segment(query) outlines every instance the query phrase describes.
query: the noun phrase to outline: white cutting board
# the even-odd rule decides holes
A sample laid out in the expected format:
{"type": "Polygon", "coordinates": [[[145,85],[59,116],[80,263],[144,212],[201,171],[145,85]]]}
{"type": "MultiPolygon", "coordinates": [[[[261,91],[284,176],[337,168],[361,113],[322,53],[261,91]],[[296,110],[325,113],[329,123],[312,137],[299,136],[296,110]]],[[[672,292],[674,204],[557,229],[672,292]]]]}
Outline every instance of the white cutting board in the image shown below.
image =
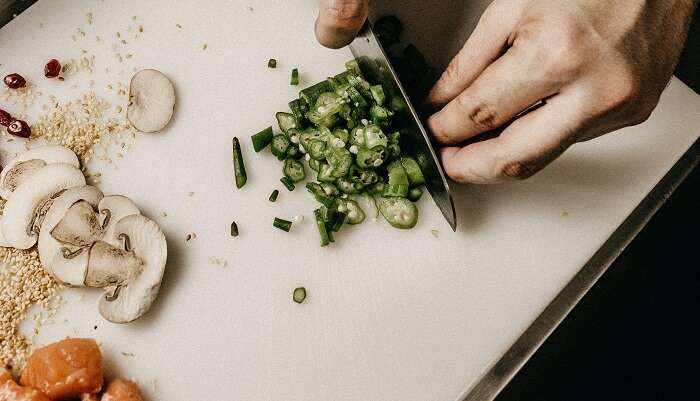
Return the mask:
{"type": "MultiPolygon", "coordinates": [[[[575,147],[549,168],[526,182],[494,186],[454,186],[460,229],[453,234],[428,196],[421,201],[421,221],[413,231],[397,231],[381,220],[342,230],[333,246],[321,250],[311,213],[316,204],[301,188],[290,194],[279,185],[280,165],[268,152],[253,154],[248,135],[272,124],[274,112],[285,108],[298,89],[288,85],[290,69],[299,66],[303,85],[342,70],[350,52],[322,49],[312,35],[315,1],[42,0],[0,31],[0,74],[21,70],[44,91],[67,99],[81,94],[90,78],[104,95],[106,83],[127,82],[133,68],[158,68],[173,78],[179,95],[176,117],[165,133],[140,136],[116,169],[93,165],[93,171],[103,171],[101,190],[130,196],[163,227],[169,242],[169,262],[161,295],[151,313],[137,323],[121,326],[104,323],[96,311],[96,292],[70,290],[55,324],[44,327],[38,342],[47,343],[68,336],[90,336],[102,341],[111,373],[139,379],[150,399],[175,401],[204,400],[405,401],[454,400],[474,383],[503,354],[700,134],[700,98],[674,79],[649,122],[575,147]],[[98,58],[94,76],[78,75],[64,82],[46,82],[40,74],[46,59],[78,57],[83,48],[98,58]],[[242,138],[249,179],[243,191],[234,190],[230,145],[233,134],[242,138]],[[145,31],[138,41],[126,37],[132,58],[120,65],[112,53],[117,33],[142,24],[145,31]],[[307,218],[289,234],[272,228],[273,217],[292,218],[299,213],[307,218]],[[306,304],[293,304],[290,291],[301,284],[309,290],[306,304]],[[242,236],[229,238],[229,224],[236,219],[242,236]],[[274,187],[282,190],[277,204],[266,198],[274,187]],[[279,60],[276,71],[265,67],[270,56],[279,60]],[[211,257],[229,262],[226,268],[210,264],[211,257]],[[94,13],[94,25],[87,25],[85,13],[94,13]],[[88,37],[70,39],[82,27],[88,37]],[[195,231],[197,239],[185,243],[185,235],[195,231]]],[[[470,29],[485,1],[470,3],[464,16],[456,12],[457,1],[430,7],[416,5],[393,8],[415,22],[416,32],[408,35],[442,66],[470,29]],[[422,34],[432,27],[441,42],[422,34]]],[[[3,150],[19,144],[2,143],[3,150]]]]}

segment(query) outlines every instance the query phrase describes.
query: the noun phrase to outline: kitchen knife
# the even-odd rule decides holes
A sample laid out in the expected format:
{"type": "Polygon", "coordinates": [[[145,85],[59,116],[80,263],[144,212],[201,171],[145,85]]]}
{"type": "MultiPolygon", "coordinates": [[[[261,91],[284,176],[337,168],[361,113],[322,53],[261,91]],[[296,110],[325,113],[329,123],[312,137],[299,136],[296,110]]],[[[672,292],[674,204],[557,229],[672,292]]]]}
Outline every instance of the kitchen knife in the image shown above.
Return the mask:
{"type": "Polygon", "coordinates": [[[16,16],[25,10],[38,0],[0,0],[0,27],[4,26],[16,16]]]}
{"type": "Polygon", "coordinates": [[[387,90],[387,97],[393,111],[403,114],[405,128],[401,130],[402,147],[406,148],[409,154],[414,155],[421,168],[426,180],[426,186],[436,204],[453,230],[456,230],[456,215],[453,201],[446,178],[426,131],[388,59],[386,54],[373,31],[368,21],[353,42],[349,46],[353,55],[357,60],[361,70],[372,82],[380,82],[387,90]]]}

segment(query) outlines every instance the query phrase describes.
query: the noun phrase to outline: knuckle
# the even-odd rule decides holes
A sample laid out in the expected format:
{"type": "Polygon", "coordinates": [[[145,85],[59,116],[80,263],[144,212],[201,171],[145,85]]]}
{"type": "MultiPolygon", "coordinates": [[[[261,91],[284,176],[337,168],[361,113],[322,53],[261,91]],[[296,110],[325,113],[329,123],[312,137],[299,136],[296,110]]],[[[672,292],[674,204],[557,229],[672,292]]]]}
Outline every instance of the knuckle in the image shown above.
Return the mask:
{"type": "Polygon", "coordinates": [[[535,174],[539,170],[535,168],[531,164],[520,161],[511,161],[506,163],[505,163],[501,169],[501,175],[507,179],[522,180],[529,178],[535,174]]]}
{"type": "Polygon", "coordinates": [[[567,81],[579,75],[589,59],[589,36],[584,28],[572,22],[551,24],[551,25],[534,29],[526,38],[530,46],[535,48],[536,61],[542,68],[544,76],[558,80],[567,81]]]}
{"type": "Polygon", "coordinates": [[[484,103],[473,105],[464,104],[465,100],[460,97],[461,106],[466,110],[468,110],[466,116],[470,124],[481,130],[492,130],[498,128],[502,122],[499,115],[494,108],[484,103]]]}

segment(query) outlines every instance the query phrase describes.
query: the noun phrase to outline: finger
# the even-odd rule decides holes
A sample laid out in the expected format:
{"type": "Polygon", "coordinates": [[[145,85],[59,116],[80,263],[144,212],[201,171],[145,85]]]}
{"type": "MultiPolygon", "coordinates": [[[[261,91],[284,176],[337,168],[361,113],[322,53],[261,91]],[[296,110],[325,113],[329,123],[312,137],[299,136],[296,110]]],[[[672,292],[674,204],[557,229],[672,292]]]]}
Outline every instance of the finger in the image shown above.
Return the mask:
{"type": "Polygon", "coordinates": [[[572,95],[560,95],[555,97],[544,106],[520,117],[504,130],[502,134],[495,138],[470,144],[462,148],[454,147],[445,148],[440,152],[443,166],[448,176],[457,182],[485,184],[527,178],[531,176],[562,154],[575,140],[577,131],[584,126],[583,105],[572,95]]]}
{"type": "Polygon", "coordinates": [[[429,118],[428,127],[437,140],[444,144],[456,144],[477,135],[500,127],[536,103],[557,93],[563,84],[560,80],[551,78],[540,70],[537,64],[528,59],[523,50],[513,48],[487,68],[472,84],[441,110],[429,118]]]}
{"type": "Polygon", "coordinates": [[[495,1],[482,15],[476,27],[463,47],[452,61],[428,95],[423,105],[427,109],[438,109],[453,99],[466,88],[495,60],[507,49],[509,38],[519,18],[519,14],[513,11],[512,3],[495,1]]]}
{"type": "Polygon", "coordinates": [[[318,40],[322,45],[331,48],[339,48],[344,46],[351,42],[364,23],[367,17],[369,0],[321,0],[319,10],[319,14],[316,20],[315,27],[315,33],[318,40]]]}

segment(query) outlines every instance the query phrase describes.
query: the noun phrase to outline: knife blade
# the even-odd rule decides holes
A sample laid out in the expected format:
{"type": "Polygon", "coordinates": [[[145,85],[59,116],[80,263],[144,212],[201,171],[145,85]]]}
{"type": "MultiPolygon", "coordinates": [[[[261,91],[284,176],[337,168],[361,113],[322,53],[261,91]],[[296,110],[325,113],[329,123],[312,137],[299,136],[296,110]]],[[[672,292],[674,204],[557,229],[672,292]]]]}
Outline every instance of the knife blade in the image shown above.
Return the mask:
{"type": "Polygon", "coordinates": [[[447,180],[432,145],[429,137],[419,117],[407,96],[405,91],[385,52],[373,31],[369,22],[367,22],[354,40],[350,43],[349,48],[357,61],[363,74],[373,82],[380,82],[384,86],[394,111],[403,110],[405,128],[401,129],[402,146],[418,161],[426,180],[426,186],[433,199],[452,229],[456,231],[457,220],[453,200],[447,180]]]}
{"type": "Polygon", "coordinates": [[[38,0],[0,0],[0,27],[4,26],[16,16],[34,4],[38,0]]]}

